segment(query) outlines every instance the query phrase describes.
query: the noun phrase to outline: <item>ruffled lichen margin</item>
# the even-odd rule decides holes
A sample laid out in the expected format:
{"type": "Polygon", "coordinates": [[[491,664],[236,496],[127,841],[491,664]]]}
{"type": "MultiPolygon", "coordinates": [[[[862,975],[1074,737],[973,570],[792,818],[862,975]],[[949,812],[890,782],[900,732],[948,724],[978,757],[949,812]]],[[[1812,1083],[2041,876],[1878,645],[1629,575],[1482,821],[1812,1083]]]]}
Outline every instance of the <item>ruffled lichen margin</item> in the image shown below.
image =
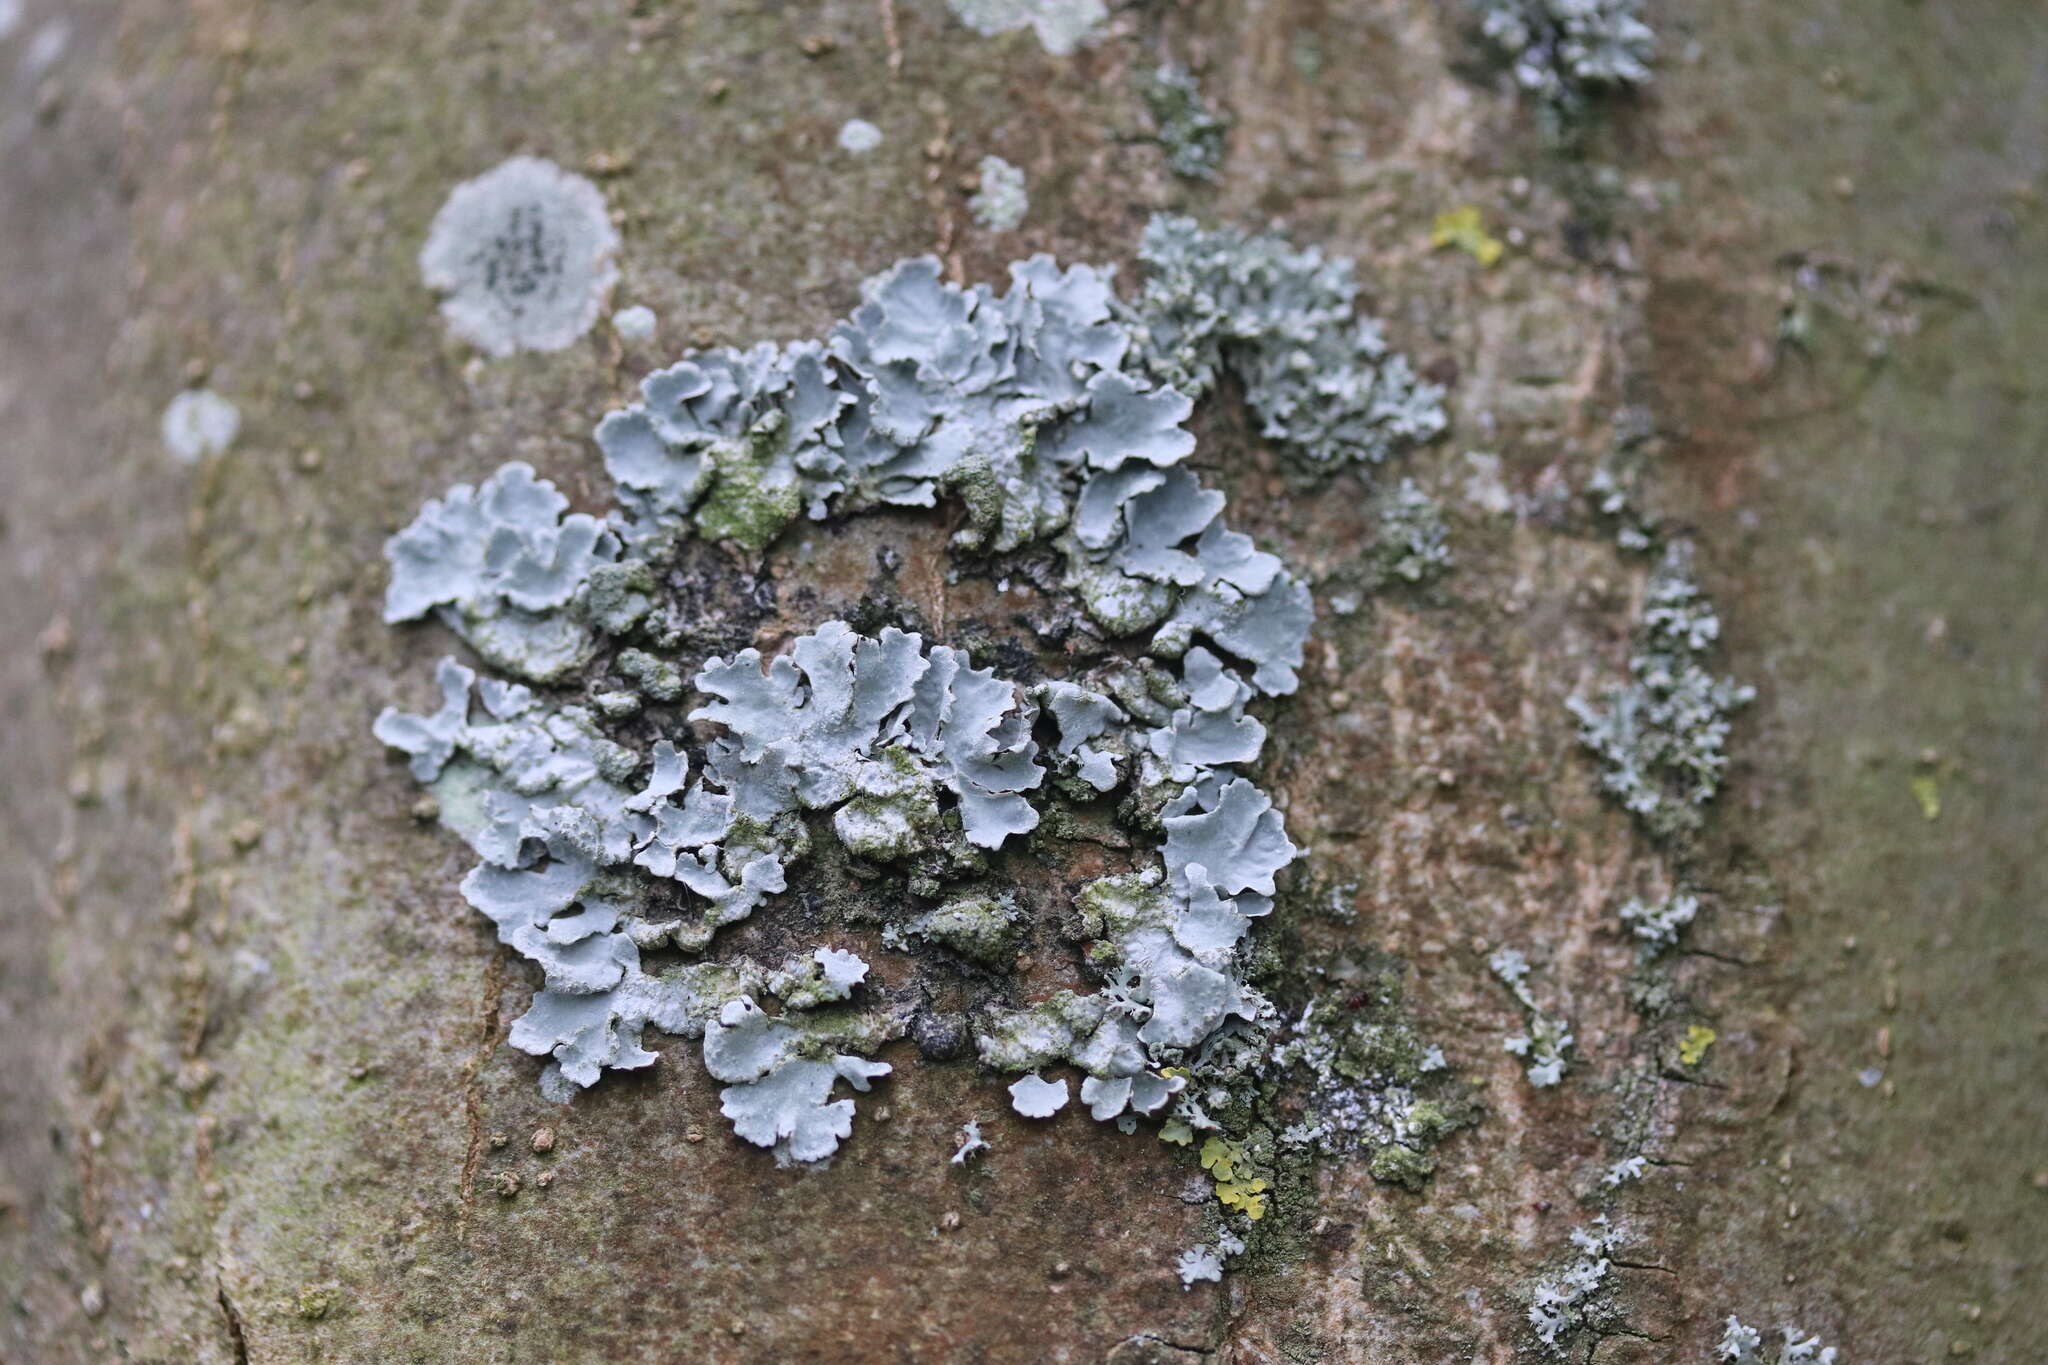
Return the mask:
{"type": "Polygon", "coordinates": [[[693,352],[644,380],[639,401],[604,416],[594,432],[618,505],[590,516],[521,463],[431,500],[391,542],[387,621],[437,618],[499,676],[444,659],[436,709],[381,714],[376,735],[407,755],[440,820],[480,857],[461,892],[544,978],[511,1043],[545,1060],[542,1091],[564,1102],[611,1070],[650,1066],[646,1027],[697,1039],[735,1132],[791,1163],[826,1159],[852,1131],[853,1100],[891,1069],[869,1057],[920,1024],[902,993],[878,989],[860,957],[828,942],[775,966],[725,951],[720,931],[775,903],[799,865],[829,849],[897,887],[882,943],[914,961],[994,974],[1008,984],[969,1013],[965,1040],[1027,1118],[1048,1116],[1077,1097],[1095,1119],[1192,1145],[1239,1225],[1259,1219],[1280,1151],[1371,1149],[1376,1173],[1406,1185],[1425,1176],[1455,1108],[1430,1099],[1443,1059],[1409,1035],[1365,1052],[1312,1009],[1290,1020],[1251,982],[1252,933],[1299,853],[1256,773],[1267,730],[1256,711],[1295,691],[1313,616],[1307,585],[1222,519],[1226,500],[1190,469],[1192,406],[1226,368],[1240,375],[1268,438],[1310,479],[1374,465],[1444,428],[1440,399],[1355,311],[1350,268],[1279,240],[1161,218],[1144,236],[1147,282],[1126,302],[1105,269],[1035,258],[1012,265],[1008,289],[950,284],[931,257],[903,261],[863,285],[860,305],[823,340],[693,352]],[[782,648],[683,658],[689,631],[668,586],[676,557],[694,540],[757,557],[793,523],[923,508],[958,521],[950,544],[960,560],[1052,555],[1041,586],[1073,625],[1064,657],[1010,670],[896,624],[824,620],[782,648]],[[1090,811],[1121,827],[1122,865],[1082,883],[1059,915],[1095,988],[1019,998],[1017,909],[1001,868],[1041,825],[1090,811]],[[1310,1082],[1293,1124],[1248,1143],[1243,1119],[1262,1080],[1292,1067],[1310,1082]]]}

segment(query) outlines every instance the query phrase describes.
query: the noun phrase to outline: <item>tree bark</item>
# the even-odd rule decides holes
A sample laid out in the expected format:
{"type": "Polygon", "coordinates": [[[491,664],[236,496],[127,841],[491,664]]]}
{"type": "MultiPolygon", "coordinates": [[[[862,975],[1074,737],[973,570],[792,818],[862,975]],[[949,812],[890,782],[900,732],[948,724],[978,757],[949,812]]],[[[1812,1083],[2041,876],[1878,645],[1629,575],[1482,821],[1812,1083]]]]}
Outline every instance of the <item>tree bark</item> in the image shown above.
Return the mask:
{"type": "MultiPolygon", "coordinates": [[[[1524,1320],[1530,1286],[1570,1258],[1568,1231],[1604,1211],[1623,1235],[1581,1362],[1709,1361],[1724,1317],[1814,1331],[1855,1360],[2031,1359],[2048,1339],[2044,1235],[2043,639],[2042,319],[2048,22],[2026,3],[1887,14],[1836,1],[1653,9],[1664,54],[1655,86],[1562,150],[1477,59],[1464,12],[1424,0],[1203,0],[1118,10],[1101,41],[1062,58],[1022,33],[984,39],[929,0],[750,6],[593,3],[30,5],[0,53],[0,471],[4,471],[0,963],[0,1359],[27,1361],[973,1360],[1492,1361],[1541,1357],[1524,1320]],[[999,280],[1008,260],[1128,261],[1145,217],[1164,208],[1262,226],[1353,259],[1395,342],[1451,388],[1452,434],[1400,467],[1450,507],[1456,568],[1442,590],[1320,615],[1302,691],[1275,716],[1266,766],[1318,893],[1354,887],[1355,919],[1298,913],[1273,930],[1302,962],[1383,953],[1400,963],[1406,1001],[1484,1104],[1419,1194],[1332,1163],[1254,1264],[1185,1290],[1172,1267],[1202,1230],[1186,1153],[1067,1114],[1029,1126],[970,1064],[899,1063],[829,1170],[786,1171],[732,1136],[689,1045],[651,1035],[663,1061],[551,1106],[504,1034],[538,984],[455,893],[462,851],[409,814],[416,790],[368,734],[380,706],[417,702],[445,635],[381,625],[382,540],[448,486],[524,458],[594,511],[607,501],[590,425],[682,347],[817,335],[891,261],[934,250],[962,280],[999,280]],[[1578,491],[1644,410],[1653,417],[1651,502],[1694,540],[1728,632],[1722,670],[1760,686],[1705,836],[1681,859],[1600,798],[1563,700],[1621,674],[1644,572],[1579,514],[1578,491]],[[600,177],[624,237],[620,299],[657,310],[659,341],[624,351],[602,327],[567,352],[483,363],[444,333],[414,257],[447,189],[520,150],[600,177]],[[1218,184],[1175,180],[1152,141],[1137,77],[1171,57],[1236,119],[1218,184]],[[1542,996],[1574,1024],[1581,1060],[1559,1088],[1534,1091],[1499,1042],[1522,1022],[1485,960],[1501,944],[1543,947],[1542,996]],[[1707,892],[1660,1018],[1636,1010],[1616,901],[1683,881],[1707,892]],[[202,375],[245,419],[227,454],[184,468],[157,439],[164,403],[202,375]],[[1013,234],[975,226],[961,180],[990,152],[1026,170],[1032,210],[1013,234]],[[1435,215],[1472,202],[1510,246],[1498,267],[1428,245],[1435,215]],[[958,1124],[979,1114],[995,1148],[978,1168],[949,1165],[958,1124]],[[1614,1190],[1599,1178],[1624,1142],[1651,1153],[1648,1177],[1614,1190]],[[878,123],[885,143],[857,159],[833,143],[846,118],[878,123]],[[1692,1024],[1717,1034],[1699,1068],[1671,1062],[1692,1024]]],[[[1314,583],[1342,577],[1372,529],[1354,484],[1305,497],[1229,414],[1202,416],[1196,462],[1246,529],[1314,583]]],[[[986,589],[946,582],[940,532],[905,518],[789,535],[768,557],[779,628],[799,629],[859,601],[879,544],[909,545],[903,589],[932,620],[989,612],[986,589]]]]}

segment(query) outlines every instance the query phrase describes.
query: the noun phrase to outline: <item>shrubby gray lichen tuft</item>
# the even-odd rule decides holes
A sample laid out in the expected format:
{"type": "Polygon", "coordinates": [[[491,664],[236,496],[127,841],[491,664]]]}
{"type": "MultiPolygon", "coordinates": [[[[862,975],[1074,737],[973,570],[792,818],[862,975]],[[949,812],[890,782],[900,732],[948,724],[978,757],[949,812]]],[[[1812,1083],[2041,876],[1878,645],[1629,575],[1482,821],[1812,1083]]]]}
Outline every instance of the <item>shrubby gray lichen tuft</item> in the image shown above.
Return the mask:
{"type": "Polygon", "coordinates": [[[860,1092],[888,1069],[862,1059],[909,1030],[917,1006],[872,984],[865,961],[823,946],[776,966],[718,955],[719,935],[787,889],[789,870],[826,842],[873,875],[899,876],[911,899],[882,935],[896,952],[939,947],[979,973],[1013,973],[1027,927],[1009,894],[990,886],[991,858],[1039,827],[1056,802],[1111,802],[1143,841],[1123,870],[1079,887],[1068,914],[1096,988],[978,1009],[958,1026],[989,1068],[1026,1075],[1012,1090],[1021,1113],[1050,1113],[1070,1098],[1069,1066],[1090,1116],[1130,1131],[1147,1118],[1182,1136],[1218,1130],[1266,1065],[1279,1017],[1246,979],[1250,933],[1297,853],[1277,807],[1251,776],[1267,732],[1248,707],[1296,688],[1312,614],[1307,587],[1221,519],[1226,500],[1188,469],[1190,400],[1138,362],[1131,315],[1116,306],[1105,271],[1036,258],[1013,265],[1008,291],[946,284],[933,258],[910,259],[865,283],[860,306],[824,340],[694,352],[644,381],[641,401],[606,416],[595,431],[619,506],[602,518],[581,513],[523,464],[433,500],[390,543],[389,621],[437,616],[498,670],[551,690],[586,680],[581,700],[442,663],[437,709],[379,716],[377,737],[408,755],[447,824],[482,858],[462,891],[545,979],[511,1041],[548,1062],[542,1088],[562,1100],[610,1069],[648,1066],[645,1027],[698,1038],[736,1133],[795,1163],[823,1160],[850,1131],[853,1100],[832,1098],[840,1080],[860,1092]],[[933,507],[944,497],[965,507],[955,549],[978,555],[1051,552],[1044,585],[1087,622],[1066,675],[1023,682],[910,631],[825,622],[771,655],[753,647],[681,667],[672,563],[693,536],[760,552],[793,522],[883,507],[933,507]]]}
{"type": "Polygon", "coordinates": [[[1719,635],[1719,619],[1691,577],[1689,548],[1675,544],[1649,580],[1627,684],[1606,689],[1597,703],[1575,696],[1566,703],[1580,724],[1580,741],[1603,761],[1602,788],[1631,812],[1650,835],[1665,840],[1694,833],[1702,821],[1702,808],[1717,795],[1726,762],[1724,747],[1734,711],[1754,700],[1754,688],[1714,676],[1703,664],[1719,635]]]}
{"type": "Polygon", "coordinates": [[[1781,1329],[1782,1340],[1775,1354],[1766,1354],[1763,1332],[1745,1325],[1732,1314],[1728,1319],[1716,1352],[1716,1360],[1736,1365],[1799,1365],[1803,1362],[1811,1362],[1815,1365],[1833,1365],[1839,1355],[1836,1348],[1822,1345],[1817,1336],[1809,1336],[1799,1329],[1787,1326],[1781,1329]]]}
{"type": "Polygon", "coordinates": [[[1231,119],[1215,112],[1203,98],[1198,80],[1184,67],[1164,63],[1145,82],[1143,90],[1169,170],[1190,179],[1214,180],[1221,169],[1231,119]]]}
{"type": "Polygon", "coordinates": [[[1643,0],[1482,0],[1481,34],[1511,65],[1516,84],[1557,111],[1571,112],[1598,93],[1642,85],[1650,79],[1649,64],[1655,49],[1655,33],[1642,21],[1643,0]]]}
{"type": "Polygon", "coordinates": [[[1144,368],[1160,382],[1196,399],[1210,391],[1226,368],[1239,378],[1264,433],[1310,469],[1330,471],[1346,465],[1374,465],[1445,430],[1442,388],[1419,380],[1404,357],[1388,348],[1377,320],[1355,316],[1357,286],[1350,261],[1330,261],[1314,248],[1297,251],[1275,234],[1249,235],[1228,227],[1206,231],[1189,218],[1158,216],[1145,229],[1139,252],[1148,272],[1136,301],[1125,310],[1144,368]]]}
{"type": "Polygon", "coordinates": [[[1449,535],[1440,504],[1417,486],[1412,479],[1405,479],[1378,499],[1376,538],[1371,554],[1379,583],[1400,582],[1414,586],[1433,581],[1449,571],[1453,562],[1449,547],[1449,535]]]}
{"type": "Polygon", "coordinates": [[[570,346],[594,324],[617,277],[612,258],[619,244],[602,192],[590,181],[540,157],[517,156],[454,189],[434,219],[418,260],[424,283],[445,295],[440,311],[456,335],[494,356],[507,356],[521,350],[554,351],[570,346]]]}

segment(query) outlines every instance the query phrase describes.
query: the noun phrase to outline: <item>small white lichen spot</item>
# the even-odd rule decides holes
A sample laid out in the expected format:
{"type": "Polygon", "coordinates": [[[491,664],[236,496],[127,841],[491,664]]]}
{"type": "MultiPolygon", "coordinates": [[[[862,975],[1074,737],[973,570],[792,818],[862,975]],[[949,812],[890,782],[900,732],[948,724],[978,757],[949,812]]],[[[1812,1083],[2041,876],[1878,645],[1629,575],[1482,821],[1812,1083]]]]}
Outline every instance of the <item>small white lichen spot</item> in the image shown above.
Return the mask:
{"type": "Polygon", "coordinates": [[[441,311],[454,333],[488,353],[500,357],[522,350],[551,351],[566,348],[594,325],[617,275],[612,258],[620,242],[608,218],[604,196],[593,183],[544,159],[520,156],[456,187],[435,217],[418,261],[425,284],[445,294],[441,311]]]}
{"type": "Polygon", "coordinates": [[[837,144],[841,150],[855,154],[862,154],[875,150],[883,142],[883,133],[874,123],[858,118],[846,120],[837,134],[837,144]]]}
{"type": "Polygon", "coordinates": [[[1006,232],[1015,229],[1021,222],[1029,208],[1024,174],[1019,168],[999,157],[991,155],[981,159],[979,166],[980,190],[969,200],[969,207],[978,223],[991,231],[1006,232]]]}
{"type": "Polygon", "coordinates": [[[0,40],[4,40],[12,35],[19,25],[23,16],[23,6],[21,0],[0,0],[0,40]]]}
{"type": "Polygon", "coordinates": [[[239,431],[240,413],[231,402],[208,388],[182,390],[167,406],[161,418],[160,429],[164,446],[171,455],[182,463],[193,464],[207,456],[220,454],[229,448],[239,431]]]}
{"type": "Polygon", "coordinates": [[[635,342],[651,338],[657,329],[658,319],[654,311],[643,305],[634,305],[620,310],[612,315],[611,324],[616,334],[624,341],[635,342]]]}
{"type": "Polygon", "coordinates": [[[22,66],[30,77],[38,76],[58,61],[68,46],[71,34],[70,24],[67,19],[57,18],[43,23],[31,38],[22,58],[22,66]]]}
{"type": "Polygon", "coordinates": [[[1062,57],[1093,40],[1108,13],[1104,0],[948,0],[949,7],[962,22],[987,37],[1027,27],[1033,28],[1046,52],[1062,57]]]}

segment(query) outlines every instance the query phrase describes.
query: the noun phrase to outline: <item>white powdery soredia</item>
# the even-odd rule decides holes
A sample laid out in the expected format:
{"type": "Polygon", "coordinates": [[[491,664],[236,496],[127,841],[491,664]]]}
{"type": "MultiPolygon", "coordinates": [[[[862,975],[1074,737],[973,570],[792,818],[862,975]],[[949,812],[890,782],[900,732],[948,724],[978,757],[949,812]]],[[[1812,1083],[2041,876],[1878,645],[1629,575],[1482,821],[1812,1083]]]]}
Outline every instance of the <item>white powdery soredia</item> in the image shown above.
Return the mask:
{"type": "Polygon", "coordinates": [[[504,357],[523,350],[556,352],[572,344],[596,322],[617,276],[613,258],[619,244],[603,195],[592,182],[544,159],[520,155],[455,188],[435,216],[418,261],[426,285],[445,295],[440,310],[454,334],[492,355],[504,357]]]}

